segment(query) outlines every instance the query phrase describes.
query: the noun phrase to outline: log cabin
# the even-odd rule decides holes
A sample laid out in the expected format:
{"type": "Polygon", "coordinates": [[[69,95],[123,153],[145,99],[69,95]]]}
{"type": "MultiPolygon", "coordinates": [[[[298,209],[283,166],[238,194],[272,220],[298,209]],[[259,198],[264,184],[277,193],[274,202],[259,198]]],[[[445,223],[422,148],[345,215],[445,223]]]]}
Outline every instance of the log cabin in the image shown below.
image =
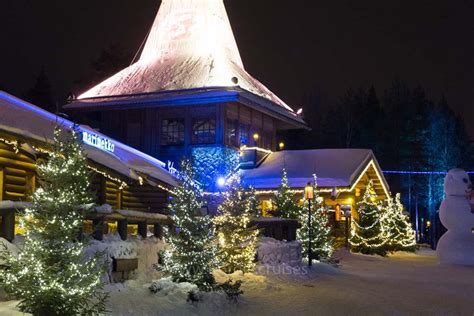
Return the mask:
{"type": "Polygon", "coordinates": [[[18,224],[24,209],[28,207],[32,194],[38,185],[36,166],[38,159],[47,159],[55,125],[65,130],[76,129],[81,135],[83,141],[84,151],[88,158],[89,167],[92,173],[91,188],[95,194],[97,207],[84,224],[84,229],[100,240],[104,233],[117,231],[122,239],[126,239],[128,233],[138,233],[144,238],[152,233],[161,237],[162,225],[171,224],[167,214],[168,198],[177,180],[165,167],[164,163],[100,133],[86,126],[75,126],[71,121],[55,115],[4,92],[0,92],[0,236],[10,241],[14,238],[15,234],[22,231],[18,224]]]}

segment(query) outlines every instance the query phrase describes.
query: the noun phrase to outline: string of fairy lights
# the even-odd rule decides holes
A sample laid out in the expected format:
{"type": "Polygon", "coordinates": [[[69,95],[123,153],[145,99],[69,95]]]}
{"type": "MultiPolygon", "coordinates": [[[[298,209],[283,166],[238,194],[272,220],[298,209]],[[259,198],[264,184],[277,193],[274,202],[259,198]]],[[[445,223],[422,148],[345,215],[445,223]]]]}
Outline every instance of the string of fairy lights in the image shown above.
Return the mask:
{"type": "Polygon", "coordinates": [[[409,219],[403,212],[404,208],[400,200],[400,194],[381,202],[377,202],[371,198],[373,195],[372,182],[370,181],[364,194],[362,199],[358,204],[358,217],[351,222],[351,236],[349,242],[353,251],[365,253],[369,254],[376,253],[383,255],[387,252],[391,251],[406,250],[413,250],[416,243],[416,237],[415,232],[411,226],[409,219]]]}
{"type": "MultiPolygon", "coordinates": [[[[94,172],[101,175],[110,180],[118,184],[118,189],[122,190],[128,187],[127,183],[118,177],[113,175],[110,173],[102,170],[89,164],[88,163],[88,168],[94,172]]],[[[4,138],[0,138],[0,142],[2,142],[12,147],[16,154],[20,153],[20,143],[16,140],[11,140],[4,138]]],[[[30,145],[33,150],[37,152],[50,155],[52,154],[52,150],[44,147],[34,145],[30,145]]],[[[172,196],[175,192],[170,188],[165,186],[158,183],[155,183],[152,185],[171,194],[172,196]]],[[[144,185],[145,181],[144,177],[138,176],[137,178],[140,185],[144,185]]]]}

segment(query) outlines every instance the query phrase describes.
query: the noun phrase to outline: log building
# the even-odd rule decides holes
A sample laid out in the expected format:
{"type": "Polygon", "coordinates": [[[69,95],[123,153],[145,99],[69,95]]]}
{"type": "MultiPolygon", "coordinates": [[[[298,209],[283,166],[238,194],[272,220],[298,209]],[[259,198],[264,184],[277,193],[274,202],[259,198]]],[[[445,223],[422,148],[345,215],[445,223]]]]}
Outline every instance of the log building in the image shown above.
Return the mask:
{"type": "Polygon", "coordinates": [[[101,239],[103,234],[111,230],[115,230],[126,240],[128,232],[135,232],[145,237],[151,233],[161,237],[161,225],[166,225],[170,223],[167,213],[168,198],[176,182],[175,177],[166,170],[164,163],[85,126],[74,126],[72,122],[52,114],[4,92],[0,92],[0,236],[10,241],[14,238],[15,233],[21,231],[19,224],[23,211],[29,204],[32,195],[38,184],[36,172],[36,162],[40,159],[47,159],[49,147],[53,138],[54,127],[58,125],[64,130],[74,128],[80,133],[84,143],[84,150],[88,157],[89,165],[93,175],[91,188],[96,196],[97,207],[85,224],[85,231],[89,230],[97,239],[101,239]]]}

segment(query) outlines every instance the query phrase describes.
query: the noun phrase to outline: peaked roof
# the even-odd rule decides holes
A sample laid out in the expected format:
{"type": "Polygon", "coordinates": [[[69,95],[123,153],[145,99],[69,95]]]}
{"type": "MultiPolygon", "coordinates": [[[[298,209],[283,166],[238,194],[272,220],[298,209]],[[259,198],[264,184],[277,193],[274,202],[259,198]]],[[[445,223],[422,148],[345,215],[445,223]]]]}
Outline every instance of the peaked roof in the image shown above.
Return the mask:
{"type": "Polygon", "coordinates": [[[245,71],[224,5],[223,0],[163,0],[161,6],[151,29],[142,53],[138,61],[79,96],[78,99],[82,99],[126,95],[130,95],[153,92],[211,87],[233,87],[238,86],[254,94],[267,99],[276,105],[294,114],[292,109],[261,83],[245,71]]]}
{"type": "Polygon", "coordinates": [[[309,182],[313,182],[313,174],[317,174],[319,187],[352,187],[357,181],[361,175],[371,165],[379,175],[382,188],[388,194],[388,186],[375,157],[372,151],[368,149],[314,149],[312,150],[288,150],[271,153],[263,162],[259,167],[241,171],[242,177],[244,183],[257,189],[275,189],[279,187],[281,182],[282,170],[286,170],[290,187],[297,188],[302,188],[309,182]]]}
{"type": "MultiPolygon", "coordinates": [[[[0,90],[0,131],[14,134],[28,139],[32,139],[41,142],[52,142],[53,136],[54,126],[59,125],[66,129],[70,129],[74,126],[73,122],[53,114],[27,102],[13,96],[0,90]]],[[[107,152],[90,145],[84,143],[84,150],[89,159],[101,165],[109,168],[129,178],[137,180],[139,173],[144,174],[169,185],[174,186],[177,184],[176,178],[169,173],[165,168],[165,163],[141,152],[124,144],[114,140],[86,126],[79,126],[78,129],[82,132],[87,132],[108,139],[114,144],[115,148],[113,153],[107,152]]]]}

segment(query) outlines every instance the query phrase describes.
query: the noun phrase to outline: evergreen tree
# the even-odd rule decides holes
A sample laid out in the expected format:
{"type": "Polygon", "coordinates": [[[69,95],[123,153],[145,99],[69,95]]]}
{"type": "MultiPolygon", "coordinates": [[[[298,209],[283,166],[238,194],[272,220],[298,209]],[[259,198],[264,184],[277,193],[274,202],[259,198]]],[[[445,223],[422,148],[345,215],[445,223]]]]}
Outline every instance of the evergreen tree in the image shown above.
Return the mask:
{"type": "Polygon", "coordinates": [[[273,207],[272,215],[277,217],[293,219],[297,219],[301,211],[299,206],[295,203],[294,198],[294,194],[291,190],[288,181],[287,173],[285,169],[283,169],[282,172],[281,184],[272,201],[272,209],[273,207]]]}
{"type": "Polygon", "coordinates": [[[373,190],[372,183],[370,182],[364,194],[362,199],[358,204],[358,218],[353,218],[352,225],[351,237],[349,241],[353,252],[359,252],[365,254],[378,254],[384,256],[386,255],[388,247],[388,234],[385,228],[385,215],[384,210],[379,204],[375,202],[375,194],[373,190]]]}
{"type": "Polygon", "coordinates": [[[25,100],[48,111],[52,113],[57,113],[56,105],[54,101],[53,94],[50,81],[48,77],[44,67],[42,67],[36,79],[34,86],[27,91],[24,96],[25,100]]]}
{"type": "Polygon", "coordinates": [[[195,284],[202,290],[208,291],[213,289],[215,281],[211,271],[218,265],[215,258],[216,252],[216,248],[214,242],[214,231],[211,219],[208,215],[201,215],[202,202],[200,201],[201,197],[201,189],[197,186],[195,181],[192,167],[190,161],[183,161],[181,165],[180,178],[180,183],[175,189],[175,194],[170,204],[171,218],[178,231],[168,231],[166,238],[169,248],[162,253],[163,259],[163,264],[160,269],[170,273],[174,282],[189,282],[195,284]]]}
{"type": "Polygon", "coordinates": [[[301,226],[297,231],[297,239],[302,243],[302,254],[304,258],[308,258],[308,246],[309,238],[311,235],[312,253],[312,259],[321,260],[327,260],[331,258],[334,251],[333,241],[331,235],[331,231],[328,214],[322,204],[323,200],[317,192],[317,179],[314,174],[314,197],[311,203],[311,229],[308,225],[309,213],[309,205],[308,201],[305,201],[304,206],[300,211],[298,220],[301,226]]]}
{"type": "Polygon", "coordinates": [[[83,255],[87,243],[78,240],[85,215],[86,204],[93,202],[93,196],[89,190],[90,180],[90,173],[87,166],[87,160],[83,152],[76,133],[72,132],[66,139],[61,139],[61,130],[57,128],[54,134],[53,150],[48,160],[38,165],[37,170],[40,181],[40,188],[34,193],[32,205],[26,212],[26,234],[24,246],[17,257],[4,252],[5,268],[0,270],[0,281],[6,292],[20,300],[19,307],[21,311],[39,315],[61,315],[98,314],[104,312],[106,295],[101,292],[101,277],[105,271],[100,254],[88,259],[83,255]]]}
{"type": "Polygon", "coordinates": [[[250,227],[250,222],[253,216],[255,206],[253,202],[256,199],[253,190],[245,189],[241,186],[240,180],[238,176],[234,176],[228,189],[224,194],[224,199],[218,210],[218,215],[213,220],[216,226],[218,241],[219,239],[219,250],[218,255],[219,265],[224,272],[228,273],[232,273],[238,270],[245,272],[253,271],[255,267],[255,259],[257,239],[259,232],[255,227],[250,227]]]}
{"type": "Polygon", "coordinates": [[[416,241],[416,237],[408,216],[403,213],[404,208],[400,200],[400,194],[397,194],[395,198],[390,197],[384,204],[385,212],[385,219],[384,223],[388,238],[388,249],[391,251],[415,251],[416,241]]]}

